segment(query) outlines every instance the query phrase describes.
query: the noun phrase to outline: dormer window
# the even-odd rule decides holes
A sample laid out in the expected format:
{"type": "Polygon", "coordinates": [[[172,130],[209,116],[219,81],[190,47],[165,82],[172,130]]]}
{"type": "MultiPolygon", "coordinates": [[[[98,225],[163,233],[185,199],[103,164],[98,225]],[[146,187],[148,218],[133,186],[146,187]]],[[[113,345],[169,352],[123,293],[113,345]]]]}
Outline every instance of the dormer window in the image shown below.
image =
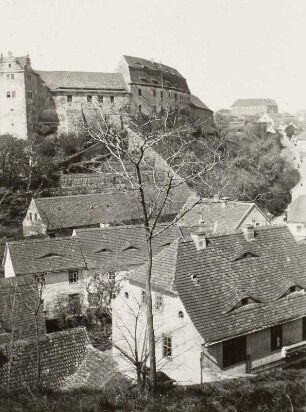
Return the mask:
{"type": "Polygon", "coordinates": [[[248,298],[243,298],[241,301],[241,305],[243,306],[248,304],[248,298]]]}

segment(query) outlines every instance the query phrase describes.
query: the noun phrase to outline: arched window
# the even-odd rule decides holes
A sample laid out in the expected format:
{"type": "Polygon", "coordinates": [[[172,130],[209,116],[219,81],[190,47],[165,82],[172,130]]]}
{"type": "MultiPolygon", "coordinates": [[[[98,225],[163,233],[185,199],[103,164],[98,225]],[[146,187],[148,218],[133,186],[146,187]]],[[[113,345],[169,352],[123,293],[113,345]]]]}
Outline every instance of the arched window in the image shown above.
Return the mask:
{"type": "Polygon", "coordinates": [[[138,89],[138,95],[141,96],[142,94],[142,90],[140,89],[138,89]]]}
{"type": "Polygon", "coordinates": [[[184,315],[183,311],[179,311],[178,313],[178,317],[180,318],[184,318],[184,315]]]}
{"type": "Polygon", "coordinates": [[[127,292],[126,291],[124,295],[126,299],[127,298],[128,300],[129,296],[129,293],[127,292]]]}

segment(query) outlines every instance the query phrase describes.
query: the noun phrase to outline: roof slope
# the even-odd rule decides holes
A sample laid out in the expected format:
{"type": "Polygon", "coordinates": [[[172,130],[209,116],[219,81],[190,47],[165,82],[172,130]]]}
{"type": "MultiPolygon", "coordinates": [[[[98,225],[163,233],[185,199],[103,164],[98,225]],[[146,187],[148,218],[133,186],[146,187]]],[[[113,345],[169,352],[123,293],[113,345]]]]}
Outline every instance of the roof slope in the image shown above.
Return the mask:
{"type": "MultiPolygon", "coordinates": [[[[173,272],[175,269],[175,288],[168,289],[178,293],[192,321],[206,343],[210,344],[237,336],[242,335],[280,323],[306,316],[306,294],[301,292],[294,293],[286,297],[282,297],[291,286],[299,286],[306,289],[306,258],[303,248],[298,245],[287,226],[268,226],[255,228],[255,238],[251,241],[246,241],[242,232],[220,235],[207,235],[207,249],[197,251],[193,240],[180,240],[167,249],[168,255],[163,252],[154,259],[152,280],[162,278],[162,285],[171,285],[173,280],[173,272]],[[238,303],[245,297],[253,299],[253,303],[236,308],[238,303]],[[191,280],[191,274],[196,276],[197,282],[191,280]]],[[[139,283],[144,283],[144,276],[137,278],[139,283]]]]}
{"type": "Polygon", "coordinates": [[[173,89],[177,89],[182,91],[186,93],[190,93],[187,83],[184,77],[175,69],[169,66],[163,64],[148,60],[136,57],[128,56],[123,55],[123,57],[127,63],[130,71],[131,82],[136,84],[143,83],[153,83],[152,80],[159,87],[163,87],[173,89]]]}
{"type": "Polygon", "coordinates": [[[21,241],[8,242],[7,246],[9,250],[14,270],[16,275],[20,275],[61,271],[71,269],[78,269],[85,268],[86,266],[78,240],[69,238],[50,238],[46,239],[40,239],[21,241]]]}
{"type": "Polygon", "coordinates": [[[253,105],[251,106],[264,105],[277,105],[276,101],[272,99],[263,98],[261,99],[237,99],[233,105],[231,106],[248,106],[253,105]]]}
{"type": "MultiPolygon", "coordinates": [[[[192,197],[188,199],[181,212],[189,208],[194,204],[191,210],[186,213],[178,222],[179,226],[184,227],[194,227],[199,225],[201,220],[204,220],[205,233],[211,233],[215,230],[218,233],[231,232],[237,229],[238,226],[242,219],[255,207],[255,203],[251,203],[235,201],[214,201],[211,199],[204,199],[195,204],[196,199],[192,197]]],[[[188,233],[185,229],[183,234],[188,233]]]]}
{"type": "MultiPolygon", "coordinates": [[[[113,271],[126,270],[130,268],[138,266],[145,263],[147,259],[147,244],[145,238],[145,229],[141,226],[113,226],[115,227],[90,229],[77,229],[75,233],[81,245],[85,260],[89,268],[103,268],[104,271],[113,271]]],[[[175,239],[181,237],[181,233],[177,225],[165,230],[152,240],[153,253],[157,254],[175,239]]],[[[156,233],[166,227],[162,225],[158,225],[156,233]]]]}
{"type": "Polygon", "coordinates": [[[289,223],[306,223],[306,195],[301,195],[291,203],[289,204],[288,209],[288,217],[287,219],[289,223]]]}
{"type": "Polygon", "coordinates": [[[193,95],[191,95],[190,98],[190,102],[192,106],[202,109],[208,110],[212,112],[212,110],[207,107],[197,96],[193,95]]]}
{"type": "MultiPolygon", "coordinates": [[[[96,194],[42,198],[38,198],[34,199],[40,215],[44,222],[47,224],[48,230],[52,230],[66,228],[73,228],[85,226],[96,225],[102,223],[107,223],[116,224],[124,222],[126,223],[143,219],[143,214],[139,200],[137,198],[137,192],[130,191],[122,192],[112,192],[96,194]]],[[[168,215],[177,214],[180,209],[183,205],[186,199],[180,191],[176,191],[169,202],[165,206],[163,215],[168,215]]],[[[147,191],[146,196],[149,204],[151,196],[153,201],[157,199],[157,195],[151,189],[147,191]]],[[[162,195],[159,200],[162,201],[162,195]]]]}
{"type": "Polygon", "coordinates": [[[54,91],[58,91],[64,89],[94,90],[102,90],[127,91],[126,85],[122,74],[118,73],[81,72],[60,71],[36,71],[48,88],[54,91]]]}

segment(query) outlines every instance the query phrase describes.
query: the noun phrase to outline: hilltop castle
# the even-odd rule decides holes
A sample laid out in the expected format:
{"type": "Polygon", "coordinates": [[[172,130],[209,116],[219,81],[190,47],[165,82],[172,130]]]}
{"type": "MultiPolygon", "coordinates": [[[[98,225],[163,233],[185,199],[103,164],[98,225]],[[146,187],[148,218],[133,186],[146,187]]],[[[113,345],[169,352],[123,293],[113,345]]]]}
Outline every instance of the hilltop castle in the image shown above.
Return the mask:
{"type": "Polygon", "coordinates": [[[0,60],[0,134],[10,134],[22,139],[26,139],[33,134],[53,132],[61,133],[74,132],[80,119],[90,120],[97,112],[111,116],[119,115],[122,110],[138,112],[148,114],[153,112],[160,113],[167,111],[179,117],[188,118],[203,129],[213,125],[213,112],[199,99],[191,94],[185,78],[175,69],[156,62],[129,56],[122,56],[117,71],[113,73],[53,71],[39,71],[32,69],[29,56],[15,57],[9,52],[7,57],[1,55],[0,60]]]}

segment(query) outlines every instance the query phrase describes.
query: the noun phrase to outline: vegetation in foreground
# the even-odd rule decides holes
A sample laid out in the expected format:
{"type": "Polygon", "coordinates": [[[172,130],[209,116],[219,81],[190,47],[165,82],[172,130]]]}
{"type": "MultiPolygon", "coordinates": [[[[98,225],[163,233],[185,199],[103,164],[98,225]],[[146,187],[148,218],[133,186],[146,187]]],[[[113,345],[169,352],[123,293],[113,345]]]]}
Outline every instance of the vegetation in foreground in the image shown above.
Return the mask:
{"type": "Polygon", "coordinates": [[[7,412],[27,411],[36,412],[66,412],[70,411],[79,412],[101,412],[116,411],[133,412],[137,411],[180,412],[262,412],[266,411],[273,412],[306,412],[306,380],[305,369],[293,369],[285,371],[276,371],[252,378],[229,380],[221,382],[199,385],[161,388],[154,398],[139,391],[127,381],[123,379],[118,379],[109,383],[104,389],[99,391],[79,390],[64,393],[58,392],[34,391],[26,390],[8,394],[0,391],[0,412],[7,412]]]}

